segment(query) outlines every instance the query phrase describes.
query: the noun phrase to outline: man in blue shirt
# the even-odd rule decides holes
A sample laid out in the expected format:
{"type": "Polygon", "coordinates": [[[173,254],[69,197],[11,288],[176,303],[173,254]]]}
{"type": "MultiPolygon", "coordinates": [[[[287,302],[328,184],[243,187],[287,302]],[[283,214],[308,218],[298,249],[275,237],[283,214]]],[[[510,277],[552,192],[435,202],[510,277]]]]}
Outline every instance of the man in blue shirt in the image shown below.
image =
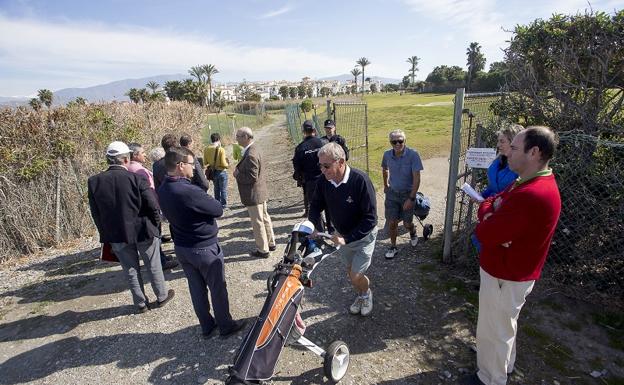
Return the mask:
{"type": "Polygon", "coordinates": [[[167,175],[157,190],[162,210],[170,222],[173,236],[176,254],[187,278],[192,303],[200,324],[204,338],[209,338],[217,327],[222,336],[229,336],[242,329],[246,324],[245,320],[234,321],[229,310],[229,302],[224,267],[224,256],[217,237],[218,233],[217,219],[223,215],[223,208],[221,203],[210,196],[200,187],[191,183],[195,168],[195,158],[191,150],[183,147],[171,147],[164,157],[167,175]],[[210,313],[210,303],[208,299],[208,287],[214,312],[214,318],[210,313]]]}
{"type": "Polygon", "coordinates": [[[378,230],[377,226],[376,197],[374,188],[366,173],[348,166],[345,160],[346,156],[344,150],[338,143],[330,142],[322,147],[318,152],[319,165],[324,176],[318,180],[316,190],[311,199],[309,213],[309,220],[319,229],[321,224],[321,211],[325,210],[332,217],[332,223],[336,229],[331,238],[334,244],[341,246],[336,254],[340,256],[347,267],[350,280],[358,295],[349,309],[351,314],[359,314],[366,316],[372,312],[373,304],[369,278],[365,274],[371,262],[378,230]]]}
{"type": "Polygon", "coordinates": [[[418,152],[406,146],[406,134],[401,130],[397,129],[389,133],[389,140],[392,148],[384,153],[381,166],[382,166],[385,200],[385,215],[392,247],[385,254],[385,259],[393,259],[398,252],[396,241],[398,230],[398,223],[402,220],[404,225],[410,234],[410,243],[414,248],[418,242],[418,238],[413,222],[414,205],[420,184],[420,172],[424,169],[418,152]]]}

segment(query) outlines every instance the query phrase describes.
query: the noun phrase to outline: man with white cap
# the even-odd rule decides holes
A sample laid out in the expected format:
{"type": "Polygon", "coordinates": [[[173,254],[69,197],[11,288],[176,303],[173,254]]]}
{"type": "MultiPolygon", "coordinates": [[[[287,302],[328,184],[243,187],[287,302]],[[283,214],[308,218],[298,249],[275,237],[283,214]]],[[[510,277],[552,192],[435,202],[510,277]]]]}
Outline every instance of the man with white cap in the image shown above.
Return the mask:
{"type": "Polygon", "coordinates": [[[117,257],[127,277],[134,303],[139,313],[149,310],[149,301],[145,294],[140,269],[139,254],[143,260],[151,277],[151,285],[157,297],[156,307],[163,307],[175,294],[173,289],[167,290],[160,262],[159,251],[160,244],[158,227],[160,221],[158,204],[153,190],[146,179],[136,174],[129,172],[127,168],[130,162],[130,149],[125,143],[117,141],[109,145],[106,152],[106,158],[110,168],[88,179],[88,198],[92,216],[100,235],[100,242],[111,244],[112,250],[117,257]]]}

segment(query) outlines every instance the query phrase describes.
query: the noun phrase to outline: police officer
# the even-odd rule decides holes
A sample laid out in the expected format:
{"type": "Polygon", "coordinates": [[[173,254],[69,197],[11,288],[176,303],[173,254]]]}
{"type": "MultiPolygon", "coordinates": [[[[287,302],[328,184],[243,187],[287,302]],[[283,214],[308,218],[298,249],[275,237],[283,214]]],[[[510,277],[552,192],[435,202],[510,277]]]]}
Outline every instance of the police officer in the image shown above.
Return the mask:
{"type": "Polygon", "coordinates": [[[346,144],[346,140],[340,135],[336,134],[336,126],[334,121],[330,119],[326,119],[324,123],[324,127],[325,129],[326,135],[320,138],[324,144],[331,142],[335,142],[339,144],[343,149],[346,156],[345,160],[349,160],[349,149],[346,144]]]}
{"type": "Polygon", "coordinates": [[[316,187],[317,180],[321,175],[317,153],[324,144],[324,142],[316,136],[316,131],[314,127],[314,123],[310,120],[305,120],[302,127],[304,137],[303,141],[296,147],[293,159],[292,159],[294,171],[294,178],[300,182],[304,190],[304,201],[305,211],[304,215],[307,218],[309,202],[316,187]]]}

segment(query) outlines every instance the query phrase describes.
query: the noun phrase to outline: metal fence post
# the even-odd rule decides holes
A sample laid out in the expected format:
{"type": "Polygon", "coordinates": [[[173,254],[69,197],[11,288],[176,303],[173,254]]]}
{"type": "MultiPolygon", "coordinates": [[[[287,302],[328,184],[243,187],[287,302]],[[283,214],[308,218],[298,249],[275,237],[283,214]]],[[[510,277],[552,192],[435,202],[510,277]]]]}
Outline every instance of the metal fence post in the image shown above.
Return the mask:
{"type": "Polygon", "coordinates": [[[332,119],[331,101],[331,99],[327,99],[326,101],[326,105],[327,119],[332,119]]]}
{"type": "Polygon", "coordinates": [[[465,90],[461,88],[456,91],[454,103],[454,115],[452,135],[451,153],[449,163],[449,170],[447,196],[444,227],[443,243],[444,241],[442,261],[446,263],[450,262],[451,256],[452,231],[455,206],[456,184],[458,172],[459,154],[460,150],[462,114],[464,101],[464,96],[465,90]]]}
{"type": "Polygon", "coordinates": [[[61,174],[62,162],[61,158],[57,158],[57,170],[55,192],[56,192],[55,203],[55,244],[59,246],[61,239],[61,226],[60,222],[61,208],[61,174]]]}

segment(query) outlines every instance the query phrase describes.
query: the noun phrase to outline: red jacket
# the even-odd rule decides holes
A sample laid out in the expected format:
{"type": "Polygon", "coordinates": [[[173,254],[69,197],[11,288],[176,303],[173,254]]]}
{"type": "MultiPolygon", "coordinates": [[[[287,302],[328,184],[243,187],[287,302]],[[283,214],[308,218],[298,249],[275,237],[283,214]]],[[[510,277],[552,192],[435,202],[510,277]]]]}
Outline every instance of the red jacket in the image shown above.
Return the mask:
{"type": "Polygon", "coordinates": [[[476,228],[476,235],[481,244],[480,265],[487,272],[496,278],[514,281],[526,281],[539,279],[561,211],[561,201],[554,175],[546,176],[538,176],[517,186],[513,184],[503,192],[482,202],[478,212],[479,223],[476,228]],[[497,198],[501,200],[498,210],[494,210],[494,202],[497,198]],[[483,219],[486,213],[493,213],[488,219],[483,219]],[[502,245],[507,243],[508,247],[502,245]]]}

